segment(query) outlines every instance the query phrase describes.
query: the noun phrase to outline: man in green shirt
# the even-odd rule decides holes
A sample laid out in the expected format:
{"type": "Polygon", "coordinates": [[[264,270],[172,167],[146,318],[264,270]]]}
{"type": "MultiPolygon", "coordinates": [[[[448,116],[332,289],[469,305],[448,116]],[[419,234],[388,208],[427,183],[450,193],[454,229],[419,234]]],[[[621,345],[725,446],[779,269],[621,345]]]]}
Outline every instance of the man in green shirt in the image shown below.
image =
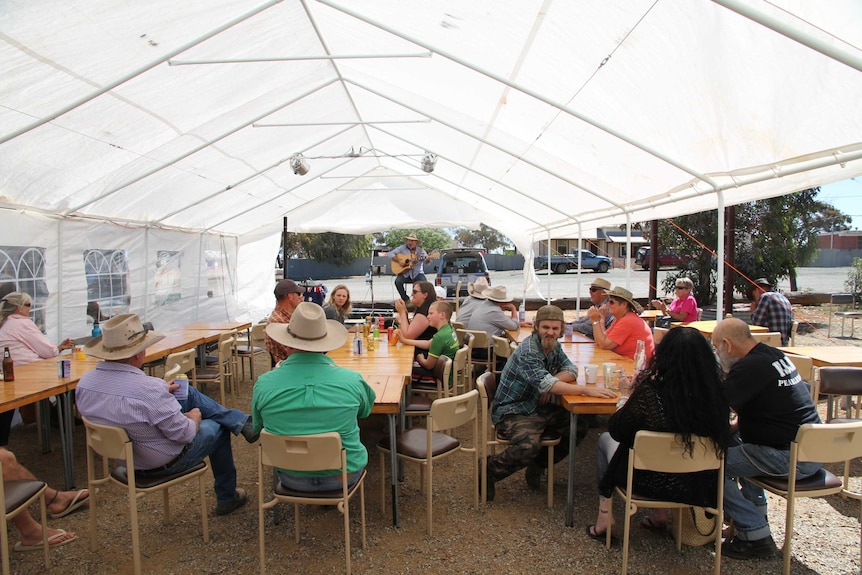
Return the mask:
{"type": "MultiPolygon", "coordinates": [[[[337,431],[340,435],[347,458],[348,484],[353,485],[368,462],[368,452],[361,443],[357,418],[365,418],[370,414],[376,394],[359,373],[336,365],[325,353],[343,345],[347,339],[347,329],[336,320],[326,320],[323,308],[311,302],[302,302],[295,308],[289,324],[268,323],[266,331],[271,338],[286,347],[288,355],[277,368],[259,377],[254,387],[252,399],[253,428],[280,435],[305,435],[337,431]]],[[[337,470],[318,472],[278,470],[280,481],[285,488],[307,491],[326,491],[340,488],[340,474],[337,470]]]]}

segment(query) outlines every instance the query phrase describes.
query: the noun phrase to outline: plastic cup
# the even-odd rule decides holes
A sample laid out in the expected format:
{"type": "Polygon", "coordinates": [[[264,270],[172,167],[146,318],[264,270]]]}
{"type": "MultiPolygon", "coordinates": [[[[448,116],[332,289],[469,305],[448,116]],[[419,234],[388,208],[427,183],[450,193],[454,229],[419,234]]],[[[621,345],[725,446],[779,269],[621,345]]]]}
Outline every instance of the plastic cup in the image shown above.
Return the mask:
{"type": "Polygon", "coordinates": [[[596,384],[598,375],[598,365],[594,364],[584,364],[585,379],[587,384],[596,384]]]}
{"type": "Polygon", "coordinates": [[[571,322],[566,322],[565,325],[565,340],[570,342],[573,334],[573,323],[571,322]]]}
{"type": "Polygon", "coordinates": [[[603,362],[602,364],[603,376],[603,380],[606,388],[612,389],[616,387],[616,364],[612,362],[603,362]]]}

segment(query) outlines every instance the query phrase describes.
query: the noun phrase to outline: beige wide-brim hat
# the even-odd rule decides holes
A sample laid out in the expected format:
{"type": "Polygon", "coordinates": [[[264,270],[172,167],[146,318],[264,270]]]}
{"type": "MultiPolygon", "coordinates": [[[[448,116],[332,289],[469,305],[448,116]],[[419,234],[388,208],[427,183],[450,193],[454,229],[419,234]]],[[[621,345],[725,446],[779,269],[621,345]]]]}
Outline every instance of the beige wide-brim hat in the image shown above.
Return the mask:
{"type": "Polygon", "coordinates": [[[163,339],[166,335],[145,329],[139,317],[135,314],[121,314],[113,317],[101,324],[102,335],[88,342],[84,347],[86,354],[103,360],[119,360],[133,357],[141,351],[163,339]]]}
{"type": "Polygon", "coordinates": [[[608,297],[614,297],[625,300],[634,308],[635,312],[639,314],[643,312],[643,307],[633,299],[633,296],[631,292],[621,287],[617,286],[607,292],[608,297]]]}
{"type": "Polygon", "coordinates": [[[405,241],[411,240],[413,241],[417,241],[421,243],[421,240],[413,234],[409,234],[411,235],[404,236],[403,239],[405,241]]]}
{"type": "Polygon", "coordinates": [[[591,282],[590,287],[595,287],[606,290],[611,290],[611,283],[603,278],[596,278],[591,282]]]}
{"type": "Polygon", "coordinates": [[[513,296],[508,295],[505,286],[496,286],[498,287],[489,288],[483,292],[486,299],[499,303],[508,303],[513,301],[513,296]]]}
{"type": "Polygon", "coordinates": [[[484,292],[490,287],[487,278],[483,277],[479,277],[475,282],[469,282],[467,285],[467,290],[469,295],[476,298],[481,299],[486,299],[484,292]]]}
{"type": "Polygon", "coordinates": [[[317,352],[326,352],[340,347],[346,342],[348,335],[347,329],[337,320],[327,320],[323,308],[312,302],[301,302],[292,313],[290,323],[269,323],[266,327],[266,334],[277,342],[288,347],[304,351],[317,352]]]}

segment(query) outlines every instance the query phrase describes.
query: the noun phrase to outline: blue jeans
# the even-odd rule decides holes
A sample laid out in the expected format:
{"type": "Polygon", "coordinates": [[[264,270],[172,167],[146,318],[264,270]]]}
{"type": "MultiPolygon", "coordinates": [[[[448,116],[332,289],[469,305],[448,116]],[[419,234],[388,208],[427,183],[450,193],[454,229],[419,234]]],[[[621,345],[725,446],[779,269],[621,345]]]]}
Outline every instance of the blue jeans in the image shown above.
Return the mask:
{"type": "MultiPolygon", "coordinates": [[[[724,510],[726,515],[733,519],[734,526],[740,539],[750,541],[762,539],[771,535],[767,514],[767,500],[762,489],[749,482],[744,478],[760,476],[787,477],[789,473],[790,451],[755,444],[741,443],[728,449],[725,464],[724,510]]],[[[821,468],[821,463],[805,462],[797,465],[797,477],[801,479],[811,476],[821,468]]]]}
{"type": "MultiPolygon", "coordinates": [[[[338,490],[342,488],[340,473],[332,475],[320,476],[300,476],[292,475],[279,469],[277,472],[281,485],[288,489],[313,492],[338,490]]],[[[347,475],[348,483],[348,487],[352,487],[361,476],[362,470],[347,475]]]]}
{"type": "Polygon", "coordinates": [[[238,435],[249,416],[240,410],[226,408],[190,386],[187,400],[179,401],[184,414],[194,408],[201,409],[202,420],[197,434],[181,458],[166,469],[155,471],[136,471],[143,476],[159,476],[182,472],[200,463],[204,458],[209,457],[214,479],[214,490],[219,504],[230,503],[236,499],[236,470],[232,454],[230,432],[238,435]]]}

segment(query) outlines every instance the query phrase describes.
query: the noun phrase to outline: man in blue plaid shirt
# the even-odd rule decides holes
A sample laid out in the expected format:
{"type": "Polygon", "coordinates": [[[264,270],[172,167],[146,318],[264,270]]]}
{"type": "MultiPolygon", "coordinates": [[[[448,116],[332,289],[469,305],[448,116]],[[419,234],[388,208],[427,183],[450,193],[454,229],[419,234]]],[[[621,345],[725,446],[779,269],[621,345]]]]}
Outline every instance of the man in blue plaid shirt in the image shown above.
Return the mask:
{"type": "MultiPolygon", "coordinates": [[[[561,434],[561,442],[554,455],[557,462],[568,454],[569,414],[558,402],[555,396],[567,394],[579,394],[600,397],[613,397],[614,393],[608,389],[577,384],[577,368],[566,356],[558,340],[562,334],[564,319],[562,309],[547,304],[539,309],[534,320],[534,333],[519,345],[507,362],[494,398],[492,409],[492,419],[498,435],[509,440],[513,444],[502,453],[488,458],[487,467],[487,499],[492,502],[495,492],[494,483],[526,467],[525,476],[529,489],[538,490],[540,481],[547,464],[547,452],[540,445],[541,437],[546,430],[561,434]]],[[[579,426],[578,442],[586,435],[587,426],[579,426]]]]}
{"type": "Polygon", "coordinates": [[[766,327],[771,332],[779,332],[782,336],[782,345],[788,345],[793,322],[793,316],[792,307],[788,299],[782,294],[776,291],[772,291],[773,285],[765,278],[759,278],[753,281],[756,285],[749,287],[749,299],[753,300],[751,307],[752,313],[751,318],[752,324],[766,327]]]}

